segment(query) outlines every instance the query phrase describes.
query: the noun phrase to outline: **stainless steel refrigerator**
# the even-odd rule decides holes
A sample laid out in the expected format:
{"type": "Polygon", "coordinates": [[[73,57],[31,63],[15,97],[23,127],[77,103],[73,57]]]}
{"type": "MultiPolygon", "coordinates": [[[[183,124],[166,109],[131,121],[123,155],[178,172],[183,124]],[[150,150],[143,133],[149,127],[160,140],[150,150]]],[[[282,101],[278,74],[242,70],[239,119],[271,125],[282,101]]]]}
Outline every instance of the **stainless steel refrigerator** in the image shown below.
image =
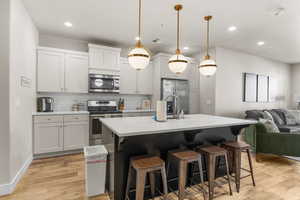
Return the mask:
{"type": "Polygon", "coordinates": [[[188,114],[189,112],[189,84],[188,80],[173,79],[169,79],[163,78],[161,82],[161,100],[166,100],[168,105],[172,104],[173,99],[171,97],[170,99],[170,95],[176,94],[174,95],[178,96],[178,101],[177,103],[179,107],[179,110],[183,110],[185,114],[188,114]],[[168,99],[165,98],[169,97],[168,99]]]}

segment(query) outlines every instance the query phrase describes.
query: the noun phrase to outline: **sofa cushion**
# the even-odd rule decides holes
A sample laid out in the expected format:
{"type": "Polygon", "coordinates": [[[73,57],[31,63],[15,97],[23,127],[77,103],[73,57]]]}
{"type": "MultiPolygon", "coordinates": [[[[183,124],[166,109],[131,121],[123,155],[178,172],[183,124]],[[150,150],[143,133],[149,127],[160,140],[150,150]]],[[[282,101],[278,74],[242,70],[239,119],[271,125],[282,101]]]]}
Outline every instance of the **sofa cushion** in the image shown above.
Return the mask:
{"type": "Polygon", "coordinates": [[[286,110],[282,109],[271,109],[276,112],[281,119],[283,120],[284,124],[286,124],[286,120],[284,112],[285,114],[286,110]]]}
{"type": "Polygon", "coordinates": [[[263,113],[263,111],[259,110],[249,110],[245,112],[246,114],[246,118],[248,119],[252,119],[259,120],[260,118],[264,118],[263,113]]]}
{"type": "Polygon", "coordinates": [[[298,125],[291,126],[285,125],[281,126],[278,126],[278,127],[280,131],[280,132],[295,133],[299,132],[300,134],[300,126],[298,125]]]}
{"type": "Polygon", "coordinates": [[[276,125],[272,120],[264,119],[260,118],[262,119],[259,119],[259,122],[264,125],[265,128],[268,133],[280,133],[280,131],[276,125]]]}
{"type": "Polygon", "coordinates": [[[297,120],[293,113],[287,110],[284,110],[285,119],[286,121],[286,125],[297,125],[297,120]]]}
{"type": "Polygon", "coordinates": [[[280,126],[285,125],[285,122],[276,111],[272,110],[268,110],[268,112],[270,112],[273,118],[275,123],[276,123],[276,125],[280,126]]]}
{"type": "Polygon", "coordinates": [[[269,120],[274,121],[273,117],[272,117],[271,113],[266,110],[265,112],[264,110],[264,119],[268,119],[269,120]]]}

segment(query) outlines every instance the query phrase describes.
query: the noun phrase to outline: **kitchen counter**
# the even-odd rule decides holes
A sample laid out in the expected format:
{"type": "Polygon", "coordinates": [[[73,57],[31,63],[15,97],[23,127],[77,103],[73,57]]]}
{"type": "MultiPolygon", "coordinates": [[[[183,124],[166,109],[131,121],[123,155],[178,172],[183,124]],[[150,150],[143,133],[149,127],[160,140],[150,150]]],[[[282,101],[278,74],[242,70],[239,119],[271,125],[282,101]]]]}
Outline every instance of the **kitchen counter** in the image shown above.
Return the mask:
{"type": "MultiPolygon", "coordinates": [[[[115,148],[111,154],[114,163],[110,165],[109,172],[110,182],[108,190],[115,200],[125,200],[124,196],[129,166],[130,159],[135,156],[152,155],[158,155],[164,160],[169,160],[168,152],[178,149],[192,149],[208,145],[217,145],[227,141],[232,141],[236,140],[242,129],[257,123],[256,121],[199,114],[193,115],[185,115],[185,118],[180,120],[171,119],[166,122],[156,122],[151,116],[145,117],[106,118],[101,118],[103,135],[105,144],[110,144],[115,148]]],[[[178,168],[173,164],[174,170],[169,171],[169,177],[178,177],[178,168]]],[[[225,169],[221,167],[216,170],[216,177],[224,176],[225,169]]],[[[172,188],[177,191],[178,181],[174,178],[175,181],[172,182],[172,188]]],[[[191,171],[188,171],[188,178],[191,178],[191,171]]],[[[134,195],[130,195],[130,200],[134,200],[134,195]]],[[[196,181],[187,186],[200,183],[196,181]]],[[[145,194],[147,200],[151,195],[145,194]]],[[[205,176],[207,182],[207,175],[205,176]]]]}
{"type": "Polygon", "coordinates": [[[184,131],[199,129],[207,129],[212,128],[227,127],[241,125],[247,125],[254,124],[257,122],[248,120],[232,118],[215,116],[209,115],[197,114],[195,115],[185,115],[185,118],[180,120],[174,119],[170,119],[165,122],[159,122],[155,121],[152,117],[141,117],[119,118],[104,118],[100,119],[102,123],[110,129],[117,135],[120,137],[137,136],[141,135],[154,134],[173,132],[184,131]]]}
{"type": "Polygon", "coordinates": [[[87,111],[56,111],[52,112],[35,112],[31,114],[34,116],[49,115],[78,115],[87,114],[88,116],[89,112],[87,111]]]}
{"type": "Polygon", "coordinates": [[[144,112],[145,113],[149,112],[153,112],[154,114],[155,110],[149,109],[140,109],[138,110],[123,110],[122,113],[143,113],[144,112]]]}

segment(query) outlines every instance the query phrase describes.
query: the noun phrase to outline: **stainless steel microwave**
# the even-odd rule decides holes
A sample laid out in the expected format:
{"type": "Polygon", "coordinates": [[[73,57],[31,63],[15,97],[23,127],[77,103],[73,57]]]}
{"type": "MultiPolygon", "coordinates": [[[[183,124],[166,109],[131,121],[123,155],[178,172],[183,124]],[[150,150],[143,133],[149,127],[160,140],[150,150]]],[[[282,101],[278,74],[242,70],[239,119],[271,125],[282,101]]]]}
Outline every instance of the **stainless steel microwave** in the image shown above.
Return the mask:
{"type": "Polygon", "coordinates": [[[89,74],[89,92],[94,93],[98,92],[101,93],[119,93],[120,91],[120,75],[116,75],[100,74],[89,74]]]}

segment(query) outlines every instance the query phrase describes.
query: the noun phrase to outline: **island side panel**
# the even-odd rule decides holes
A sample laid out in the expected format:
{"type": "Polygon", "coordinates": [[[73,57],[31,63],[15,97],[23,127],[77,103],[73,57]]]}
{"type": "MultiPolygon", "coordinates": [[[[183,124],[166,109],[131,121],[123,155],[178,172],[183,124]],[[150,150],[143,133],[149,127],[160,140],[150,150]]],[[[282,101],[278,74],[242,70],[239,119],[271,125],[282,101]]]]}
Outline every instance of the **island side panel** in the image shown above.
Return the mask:
{"type": "Polygon", "coordinates": [[[125,199],[124,195],[125,191],[129,162],[130,158],[136,156],[149,154],[162,156],[160,157],[166,161],[167,153],[168,151],[180,148],[186,146],[193,146],[210,144],[215,141],[231,141],[237,138],[232,134],[230,126],[229,128],[220,128],[205,130],[197,130],[185,132],[178,132],[158,134],[135,136],[120,138],[116,135],[114,139],[115,145],[115,155],[114,159],[115,163],[114,192],[114,199],[121,200],[125,199]]]}

